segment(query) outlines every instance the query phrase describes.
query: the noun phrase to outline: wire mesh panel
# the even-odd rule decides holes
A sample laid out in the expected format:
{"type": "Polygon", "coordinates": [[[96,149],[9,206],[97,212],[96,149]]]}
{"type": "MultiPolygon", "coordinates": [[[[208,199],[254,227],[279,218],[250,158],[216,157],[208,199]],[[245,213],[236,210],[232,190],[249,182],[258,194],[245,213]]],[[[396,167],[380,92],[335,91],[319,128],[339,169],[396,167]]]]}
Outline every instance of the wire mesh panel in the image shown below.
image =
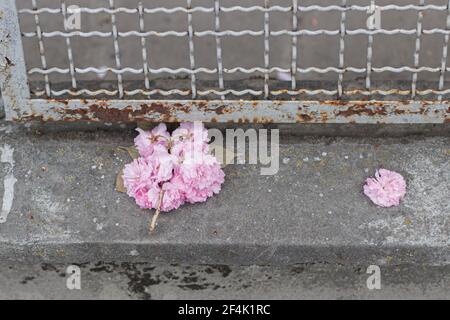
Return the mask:
{"type": "Polygon", "coordinates": [[[0,5],[0,22],[2,29],[0,48],[3,64],[0,76],[9,119],[132,121],[140,120],[161,121],[201,120],[207,121],[304,122],[355,122],[366,123],[389,122],[446,122],[449,117],[448,103],[450,88],[448,44],[450,32],[450,5],[448,0],[387,1],[373,0],[304,1],[300,0],[251,0],[245,2],[232,0],[150,0],[146,1],[88,0],[4,0],[0,5]]]}

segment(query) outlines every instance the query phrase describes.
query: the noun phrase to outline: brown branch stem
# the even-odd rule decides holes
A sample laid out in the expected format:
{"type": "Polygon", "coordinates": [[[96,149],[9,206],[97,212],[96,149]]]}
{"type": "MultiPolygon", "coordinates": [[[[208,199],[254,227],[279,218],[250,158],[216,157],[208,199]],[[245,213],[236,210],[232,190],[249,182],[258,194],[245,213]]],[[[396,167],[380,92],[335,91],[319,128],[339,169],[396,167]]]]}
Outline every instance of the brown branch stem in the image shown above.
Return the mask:
{"type": "Polygon", "coordinates": [[[156,223],[159,216],[163,198],[164,193],[164,189],[163,191],[162,187],[159,196],[158,203],[155,214],[153,216],[150,224],[149,225],[149,233],[151,233],[155,230],[156,226],[156,223]]]}

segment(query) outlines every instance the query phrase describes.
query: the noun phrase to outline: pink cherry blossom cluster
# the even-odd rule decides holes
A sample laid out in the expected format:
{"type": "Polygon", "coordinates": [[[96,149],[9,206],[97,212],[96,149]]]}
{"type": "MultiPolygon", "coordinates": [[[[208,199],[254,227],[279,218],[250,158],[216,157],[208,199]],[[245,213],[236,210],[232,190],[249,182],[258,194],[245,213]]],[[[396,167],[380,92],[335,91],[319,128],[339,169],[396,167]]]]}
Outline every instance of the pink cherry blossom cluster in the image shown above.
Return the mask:
{"type": "Polygon", "coordinates": [[[364,194],[370,198],[376,205],[383,207],[387,207],[398,206],[400,202],[404,197],[406,193],[406,183],[402,175],[396,172],[384,169],[380,169],[375,172],[375,177],[371,177],[367,178],[366,183],[363,188],[364,194]]]}
{"type": "Polygon", "coordinates": [[[183,123],[171,135],[164,124],[159,125],[151,131],[137,130],[139,134],[134,141],[140,157],[125,166],[123,176],[124,185],[129,196],[134,198],[139,207],[146,209],[157,209],[162,193],[161,211],[170,211],[178,208],[185,203],[205,202],[207,198],[219,193],[225,176],[216,158],[208,153],[208,132],[201,123],[183,123]]]}

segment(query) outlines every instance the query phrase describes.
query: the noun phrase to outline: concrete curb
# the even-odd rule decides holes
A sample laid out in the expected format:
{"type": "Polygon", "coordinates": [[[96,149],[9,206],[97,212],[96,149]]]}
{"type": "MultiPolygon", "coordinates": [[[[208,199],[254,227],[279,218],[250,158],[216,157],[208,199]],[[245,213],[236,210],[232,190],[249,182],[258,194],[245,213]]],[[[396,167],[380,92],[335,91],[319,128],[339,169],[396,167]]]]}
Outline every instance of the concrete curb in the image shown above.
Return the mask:
{"type": "MultiPolygon", "coordinates": [[[[127,155],[116,151],[117,146],[131,145],[134,134],[131,130],[82,132],[58,131],[47,132],[20,126],[0,124],[0,147],[7,145],[14,149],[14,175],[16,180],[13,205],[6,222],[0,225],[0,259],[14,261],[64,263],[103,261],[155,262],[205,264],[231,264],[290,265],[300,263],[335,263],[348,265],[369,264],[402,264],[445,265],[450,263],[449,137],[361,138],[301,138],[281,139],[279,173],[274,176],[261,176],[258,165],[231,165],[226,168],[227,180],[220,195],[203,204],[186,206],[161,217],[155,234],[150,237],[145,229],[150,213],[138,209],[130,198],[114,191],[114,181],[119,168],[129,160],[127,155]],[[361,187],[365,178],[381,166],[401,172],[408,180],[408,195],[400,207],[389,209],[378,209],[361,194],[361,187]]],[[[0,163],[0,179],[12,168],[9,163],[0,163]]],[[[0,196],[5,191],[0,182],[0,196]]]]}

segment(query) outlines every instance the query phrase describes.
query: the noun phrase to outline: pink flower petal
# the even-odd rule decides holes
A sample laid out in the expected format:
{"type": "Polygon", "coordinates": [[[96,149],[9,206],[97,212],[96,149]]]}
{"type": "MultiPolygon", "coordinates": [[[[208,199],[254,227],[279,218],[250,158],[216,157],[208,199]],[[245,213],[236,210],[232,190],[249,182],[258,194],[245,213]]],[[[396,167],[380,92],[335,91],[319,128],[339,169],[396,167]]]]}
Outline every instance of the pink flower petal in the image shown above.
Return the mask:
{"type": "Polygon", "coordinates": [[[178,208],[186,202],[193,203],[206,201],[210,197],[220,192],[225,175],[216,158],[208,154],[208,132],[202,123],[183,123],[170,137],[165,125],[161,124],[150,132],[138,129],[139,133],[134,142],[142,157],[126,165],[123,176],[128,195],[135,198],[137,204],[142,208],[157,209],[162,188],[164,194],[160,211],[170,211],[178,208]]]}
{"type": "Polygon", "coordinates": [[[167,131],[167,127],[163,122],[149,132],[143,130],[139,128],[135,129],[139,132],[139,135],[134,139],[135,145],[139,152],[142,157],[148,157],[153,153],[154,149],[157,145],[165,146],[167,148],[170,139],[170,135],[167,131]]]}
{"type": "Polygon", "coordinates": [[[384,169],[380,169],[375,172],[375,177],[371,177],[367,178],[366,183],[363,188],[364,190],[364,194],[370,198],[372,202],[379,206],[383,207],[387,207],[398,206],[400,202],[404,197],[406,193],[406,184],[405,180],[402,175],[396,172],[384,169]]]}

